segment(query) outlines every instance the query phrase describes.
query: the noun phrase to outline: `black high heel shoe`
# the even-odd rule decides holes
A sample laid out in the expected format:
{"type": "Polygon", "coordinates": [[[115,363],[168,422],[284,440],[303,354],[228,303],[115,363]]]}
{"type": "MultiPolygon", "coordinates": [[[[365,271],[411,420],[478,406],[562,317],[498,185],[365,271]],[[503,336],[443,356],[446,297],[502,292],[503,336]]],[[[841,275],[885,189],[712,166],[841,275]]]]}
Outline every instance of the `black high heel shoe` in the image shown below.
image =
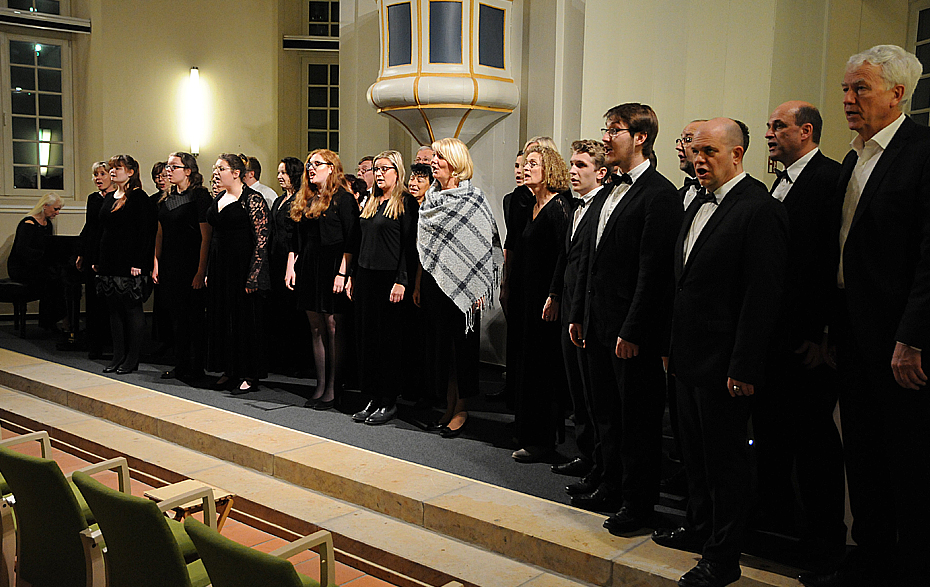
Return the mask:
{"type": "Polygon", "coordinates": [[[459,436],[469,423],[470,419],[466,414],[466,418],[459,427],[455,429],[451,429],[448,425],[443,426],[439,431],[441,437],[446,438],[455,438],[459,436]]]}
{"type": "Polygon", "coordinates": [[[258,381],[250,381],[246,379],[242,382],[247,383],[247,387],[243,388],[242,389],[241,384],[237,386],[231,390],[231,395],[241,395],[249,393],[256,390],[259,386],[258,381]]]}
{"type": "Polygon", "coordinates": [[[105,367],[104,368],[102,372],[105,373],[111,373],[115,372],[119,369],[122,362],[122,361],[118,362],[115,362],[110,364],[105,367]]]}

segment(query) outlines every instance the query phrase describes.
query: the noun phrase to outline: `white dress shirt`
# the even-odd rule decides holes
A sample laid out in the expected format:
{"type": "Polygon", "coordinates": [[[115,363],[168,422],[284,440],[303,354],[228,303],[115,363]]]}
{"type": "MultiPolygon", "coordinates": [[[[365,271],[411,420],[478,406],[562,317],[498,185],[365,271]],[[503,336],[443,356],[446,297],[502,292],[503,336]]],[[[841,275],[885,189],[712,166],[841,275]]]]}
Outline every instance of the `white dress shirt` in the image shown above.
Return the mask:
{"type": "Polygon", "coordinates": [[[867,182],[879,159],[904,120],[903,113],[896,120],[877,133],[869,141],[864,141],[858,134],[851,143],[851,148],[857,152],[858,159],[846,188],[842,212],[842,220],[839,237],[840,251],[840,259],[837,277],[837,284],[840,289],[844,288],[843,261],[843,253],[845,245],[860,197],[867,182]]]}
{"type": "Polygon", "coordinates": [[[778,181],[772,194],[773,197],[783,202],[791,188],[806,166],[819,150],[816,146],[814,149],[800,158],[785,169],[790,181],[778,181]]]}
{"type": "Polygon", "coordinates": [[[578,226],[587,210],[590,203],[603,186],[598,186],[593,189],[583,196],[574,195],[575,199],[581,200],[576,209],[574,210],[572,223],[571,238],[573,240],[578,226]]]}
{"type": "Polygon", "coordinates": [[[278,195],[273,189],[257,181],[252,185],[248,187],[250,187],[261,194],[265,200],[270,210],[274,202],[278,195]]]}
{"type": "Polygon", "coordinates": [[[713,192],[715,198],[715,202],[706,202],[701,205],[694,218],[688,233],[684,242],[684,263],[687,264],[689,256],[693,247],[705,226],[713,214],[718,208],[730,190],[734,187],[747,175],[744,171],[740,173],[713,192]]]}
{"type": "Polygon", "coordinates": [[[607,224],[614,210],[632,186],[643,173],[648,169],[650,164],[649,160],[646,160],[627,172],[633,182],[630,184],[622,183],[614,188],[604,203],[599,219],[596,238],[596,246],[598,246],[607,224]]]}
{"type": "Polygon", "coordinates": [[[687,210],[690,205],[693,201],[697,194],[697,186],[693,185],[690,185],[683,199],[684,210],[687,210]]]}

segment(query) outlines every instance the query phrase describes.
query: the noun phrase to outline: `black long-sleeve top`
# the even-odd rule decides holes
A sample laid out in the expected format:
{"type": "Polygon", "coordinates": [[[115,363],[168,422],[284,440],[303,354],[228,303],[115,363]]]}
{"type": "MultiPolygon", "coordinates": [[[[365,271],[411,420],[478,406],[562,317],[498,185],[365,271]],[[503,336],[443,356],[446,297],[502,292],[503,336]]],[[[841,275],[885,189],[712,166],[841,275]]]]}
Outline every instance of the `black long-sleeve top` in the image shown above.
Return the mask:
{"type": "Polygon", "coordinates": [[[148,197],[140,188],[126,193],[126,203],[117,210],[113,210],[117,201],[112,193],[107,195],[102,202],[99,214],[100,226],[100,241],[99,252],[96,259],[96,272],[101,275],[120,276],[131,277],[131,268],[139,268],[144,275],[152,270],[153,262],[153,245],[157,222],[157,217],[148,197]]]}
{"type": "Polygon", "coordinates": [[[96,262],[96,257],[99,251],[100,237],[100,210],[104,200],[104,195],[98,191],[89,195],[86,200],[86,206],[85,223],[80,234],[80,254],[83,260],[83,266],[89,270],[90,266],[96,262]]]}
{"type": "Polygon", "coordinates": [[[416,227],[419,207],[414,196],[404,192],[404,212],[396,219],[391,219],[384,214],[389,200],[380,204],[375,214],[369,218],[361,218],[357,238],[353,238],[349,251],[353,253],[353,266],[359,266],[371,270],[395,270],[395,283],[408,287],[410,283],[410,277],[415,274],[415,264],[418,257],[416,250],[416,227]]]}
{"type": "Polygon", "coordinates": [[[13,244],[8,260],[8,272],[11,278],[17,281],[29,284],[41,278],[48,266],[47,249],[49,239],[53,233],[53,226],[51,221],[47,221],[46,225],[41,225],[31,216],[27,216],[20,221],[17,227],[13,244]]]}

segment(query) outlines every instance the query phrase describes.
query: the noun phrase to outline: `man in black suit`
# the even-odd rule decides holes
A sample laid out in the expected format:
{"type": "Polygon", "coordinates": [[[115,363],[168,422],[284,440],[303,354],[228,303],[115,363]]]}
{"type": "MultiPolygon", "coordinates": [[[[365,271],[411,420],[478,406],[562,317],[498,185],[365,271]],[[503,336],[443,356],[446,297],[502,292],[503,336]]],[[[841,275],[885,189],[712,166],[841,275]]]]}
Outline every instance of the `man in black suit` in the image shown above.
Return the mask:
{"type": "Polygon", "coordinates": [[[582,477],[589,474],[594,465],[594,453],[596,434],[590,412],[589,385],[587,381],[587,362],[584,353],[572,343],[568,331],[572,300],[577,280],[578,268],[582,255],[582,243],[592,224],[591,215],[587,214],[595,197],[601,190],[601,183],[607,172],[605,165],[606,152],[602,143],[592,140],[573,141],[569,172],[573,195],[571,202],[573,210],[571,229],[567,231],[564,246],[557,270],[564,270],[561,313],[563,329],[562,338],[562,347],[568,386],[573,405],[575,438],[580,455],[569,462],[553,465],[551,469],[553,473],[582,477]]]}
{"type": "Polygon", "coordinates": [[[839,399],[851,512],[854,518],[852,534],[857,546],[836,572],[825,576],[803,576],[806,585],[854,586],[865,585],[927,585],[928,580],[924,560],[930,549],[929,519],[921,497],[926,495],[926,462],[930,449],[926,426],[930,416],[930,403],[921,351],[930,348],[930,129],[912,122],[902,111],[914,90],[923,68],[915,56],[894,45],[879,45],[850,58],[843,78],[844,106],[848,127],[857,132],[842,168],[838,192],[844,201],[839,218],[838,317],[830,332],[837,335],[837,362],[842,382],[839,399]]]}
{"type": "Polygon", "coordinates": [[[700,185],[695,176],[693,160],[693,155],[690,148],[697,127],[707,120],[699,119],[691,122],[682,129],[680,138],[676,139],[676,150],[679,160],[679,168],[686,176],[684,185],[679,190],[683,203],[683,209],[687,210],[694,198],[700,185]]]}
{"type": "Polygon", "coordinates": [[[605,114],[607,124],[603,139],[607,152],[607,164],[615,166],[619,174],[595,200],[589,213],[593,224],[583,243],[582,258],[570,318],[570,334],[575,345],[582,346],[587,357],[592,394],[592,412],[597,432],[594,472],[586,479],[592,492],[572,496],[571,505],[593,510],[620,509],[604,523],[612,533],[626,533],[652,524],[653,509],[658,500],[661,462],[661,423],[665,385],[662,357],[667,356],[668,336],[673,280],[672,267],[674,243],[683,213],[676,188],[648,162],[659,127],[655,112],[647,105],[628,103],[613,108],[605,114]]]}
{"type": "Polygon", "coordinates": [[[833,416],[838,391],[835,370],[824,362],[824,335],[835,274],[833,263],[831,230],[837,202],[835,195],[841,164],[823,155],[818,148],[823,123],[818,109],[808,102],[791,101],[778,106],[771,114],[765,135],[771,160],[784,165],[769,193],[784,204],[791,225],[783,311],[770,358],[768,386],[756,395],[753,411],[754,447],[757,455],[760,502],[758,526],[793,532],[795,494],[791,474],[795,467],[798,491],[803,510],[803,550],[813,563],[843,555],[846,538],[844,477],[841,440],[833,416]]]}
{"type": "Polygon", "coordinates": [[[676,548],[700,549],[702,557],[698,564],[678,581],[681,587],[722,587],[740,578],[739,564],[750,479],[747,446],[747,425],[750,409],[749,398],[763,381],[764,366],[779,308],[787,254],[788,220],[783,204],[771,197],[763,184],[745,174],[742,168],[745,140],[737,122],[720,117],[700,125],[691,144],[697,176],[704,190],[687,210],[675,250],[675,286],[671,338],[670,370],[676,375],[679,420],[689,487],[687,526],[653,534],[655,543],[676,548]]]}

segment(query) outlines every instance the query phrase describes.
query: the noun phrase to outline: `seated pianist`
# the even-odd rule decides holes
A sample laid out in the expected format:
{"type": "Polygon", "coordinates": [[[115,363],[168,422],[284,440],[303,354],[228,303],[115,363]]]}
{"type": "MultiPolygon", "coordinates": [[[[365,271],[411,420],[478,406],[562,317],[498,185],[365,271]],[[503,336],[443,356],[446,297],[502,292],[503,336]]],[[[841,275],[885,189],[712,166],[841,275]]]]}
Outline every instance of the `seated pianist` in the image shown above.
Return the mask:
{"type": "Polygon", "coordinates": [[[51,250],[52,237],[54,233],[53,220],[59,213],[62,207],[61,197],[56,194],[43,195],[30,213],[19,222],[8,261],[8,271],[10,278],[28,287],[30,298],[40,300],[39,323],[40,327],[50,330],[57,326],[66,331],[71,327],[66,322],[66,309],[62,267],[51,250]]]}

